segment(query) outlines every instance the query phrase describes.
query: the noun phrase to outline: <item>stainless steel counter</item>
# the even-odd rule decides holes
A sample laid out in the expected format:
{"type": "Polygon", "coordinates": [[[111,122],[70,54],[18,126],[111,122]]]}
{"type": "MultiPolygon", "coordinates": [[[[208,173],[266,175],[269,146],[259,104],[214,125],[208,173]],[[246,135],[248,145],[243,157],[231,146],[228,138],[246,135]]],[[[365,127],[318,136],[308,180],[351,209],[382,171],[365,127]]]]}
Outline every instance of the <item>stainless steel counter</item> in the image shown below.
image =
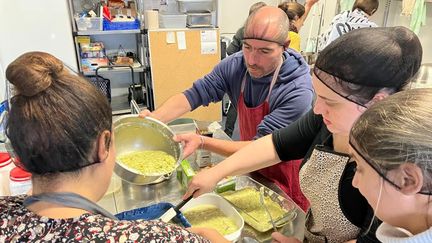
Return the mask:
{"type": "MultiPolygon", "coordinates": [[[[100,205],[112,213],[117,213],[132,209],[146,206],[161,202],[168,202],[174,204],[174,205],[180,202],[182,197],[186,190],[177,179],[175,172],[169,179],[157,184],[140,186],[131,184],[121,180],[114,175],[113,178],[114,184],[117,183],[118,185],[112,187],[118,190],[104,196],[98,203],[100,205]]],[[[278,230],[286,235],[291,235],[302,240],[304,235],[305,213],[297,206],[297,216],[293,222],[278,230]]],[[[261,177],[251,174],[254,179],[278,193],[288,198],[286,194],[282,192],[280,188],[274,184],[261,177]]],[[[268,239],[271,233],[272,232],[257,234],[250,229],[246,228],[243,232],[242,236],[252,236],[253,238],[264,239],[268,239]]],[[[212,162],[217,163],[219,162],[224,158],[212,153],[212,162]]],[[[214,133],[214,136],[223,139],[230,139],[222,132],[214,133]]]]}

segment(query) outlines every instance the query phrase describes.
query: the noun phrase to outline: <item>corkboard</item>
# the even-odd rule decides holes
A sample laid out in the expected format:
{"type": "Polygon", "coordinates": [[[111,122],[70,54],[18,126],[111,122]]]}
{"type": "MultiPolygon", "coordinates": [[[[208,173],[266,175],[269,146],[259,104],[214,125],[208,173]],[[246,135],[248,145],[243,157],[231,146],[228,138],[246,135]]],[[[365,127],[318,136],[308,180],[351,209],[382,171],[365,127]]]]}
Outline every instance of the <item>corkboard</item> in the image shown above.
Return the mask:
{"type": "MultiPolygon", "coordinates": [[[[149,31],[149,38],[150,60],[154,98],[154,103],[156,109],[162,105],[167,99],[174,95],[184,91],[192,86],[193,82],[210,72],[213,68],[220,60],[220,44],[218,40],[217,43],[218,48],[215,54],[201,54],[201,31],[196,29],[168,30],[164,30],[153,30],[149,31]],[[177,38],[175,43],[167,43],[166,37],[168,31],[184,31],[186,38],[186,50],[178,50],[177,38]]],[[[201,107],[183,116],[203,121],[221,121],[221,102],[215,104],[211,104],[207,107],[201,107]]],[[[219,32],[217,29],[217,40],[219,39],[219,32]]]]}

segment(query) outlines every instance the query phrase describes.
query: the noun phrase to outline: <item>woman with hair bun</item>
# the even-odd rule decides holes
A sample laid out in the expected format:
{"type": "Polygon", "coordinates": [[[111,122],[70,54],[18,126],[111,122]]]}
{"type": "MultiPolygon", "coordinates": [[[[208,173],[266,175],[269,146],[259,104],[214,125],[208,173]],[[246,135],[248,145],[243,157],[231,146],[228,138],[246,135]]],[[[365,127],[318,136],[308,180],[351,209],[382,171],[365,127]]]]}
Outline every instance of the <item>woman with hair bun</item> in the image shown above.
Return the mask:
{"type": "Polygon", "coordinates": [[[432,99],[432,88],[414,89],[398,93],[378,103],[363,113],[353,126],[350,135],[350,154],[356,162],[356,172],[352,182],[354,187],[358,188],[374,210],[375,215],[384,222],[378,227],[376,235],[379,240],[385,243],[394,242],[432,242],[432,203],[431,199],[432,191],[432,109],[430,103],[432,99]]]}
{"type": "Polygon", "coordinates": [[[290,25],[289,36],[290,42],[289,47],[300,53],[300,45],[301,41],[299,33],[300,29],[302,28],[307,17],[314,4],[318,2],[318,0],[307,0],[304,6],[300,3],[289,1],[285,1],[279,4],[278,8],[282,9],[287,15],[290,21],[290,25]]]}
{"type": "MultiPolygon", "coordinates": [[[[387,28],[365,28],[352,31],[338,38],[323,50],[318,57],[314,68],[312,80],[316,95],[316,99],[313,109],[291,125],[259,139],[248,145],[212,168],[198,173],[192,180],[184,197],[191,195],[197,196],[213,189],[217,182],[226,176],[243,174],[284,161],[303,159],[299,175],[302,192],[310,202],[310,209],[306,218],[305,235],[307,242],[379,242],[375,237],[375,224],[371,226],[373,212],[366,200],[351,183],[355,172],[355,164],[348,155],[349,133],[355,120],[373,104],[379,102],[389,96],[406,88],[420,66],[422,58],[422,48],[418,37],[406,27],[389,27],[387,28]]],[[[272,236],[276,242],[298,242],[300,239],[288,238],[276,232],[272,236]]]]}
{"type": "Polygon", "coordinates": [[[23,195],[7,197],[0,197],[0,241],[11,242],[61,242],[151,242],[176,242],[180,241],[197,242],[208,242],[208,240],[192,232],[196,232],[213,241],[224,242],[224,238],[215,231],[206,229],[186,229],[157,220],[151,221],[138,220],[134,221],[120,221],[95,203],[103,197],[109,185],[115,162],[114,134],[112,130],[112,115],[110,106],[105,96],[90,82],[66,69],[61,61],[48,53],[40,52],[28,52],[19,57],[9,65],[6,71],[6,77],[15,87],[16,94],[11,98],[11,106],[7,128],[7,134],[14,150],[21,161],[20,166],[32,173],[33,190],[31,196],[23,195]]]}

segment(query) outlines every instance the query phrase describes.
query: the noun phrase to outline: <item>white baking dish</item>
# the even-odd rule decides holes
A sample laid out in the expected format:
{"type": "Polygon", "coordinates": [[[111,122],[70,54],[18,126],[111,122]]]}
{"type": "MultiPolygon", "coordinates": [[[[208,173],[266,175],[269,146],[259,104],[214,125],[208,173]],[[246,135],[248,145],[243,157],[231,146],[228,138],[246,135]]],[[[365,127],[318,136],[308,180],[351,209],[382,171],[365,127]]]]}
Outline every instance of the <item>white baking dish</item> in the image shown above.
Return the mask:
{"type": "Polygon", "coordinates": [[[217,207],[227,216],[234,220],[239,229],[231,234],[225,236],[226,239],[233,242],[239,239],[244,226],[244,221],[243,219],[234,207],[233,207],[224,199],[220,196],[213,193],[208,193],[200,196],[191,200],[183,206],[179,211],[183,212],[188,209],[201,205],[213,205],[217,207]]]}

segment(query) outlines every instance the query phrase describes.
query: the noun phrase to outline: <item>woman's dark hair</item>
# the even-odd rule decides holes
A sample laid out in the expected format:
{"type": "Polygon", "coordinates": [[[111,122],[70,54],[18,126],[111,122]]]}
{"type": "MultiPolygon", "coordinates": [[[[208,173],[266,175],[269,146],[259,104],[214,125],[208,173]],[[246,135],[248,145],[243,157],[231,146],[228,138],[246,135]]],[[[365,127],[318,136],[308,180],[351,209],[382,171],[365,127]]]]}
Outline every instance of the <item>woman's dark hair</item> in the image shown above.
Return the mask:
{"type": "Polygon", "coordinates": [[[298,33],[298,30],[294,23],[296,22],[294,21],[298,19],[298,18],[297,14],[293,11],[288,9],[285,9],[281,8],[286,14],[289,20],[289,31],[294,31],[292,32],[298,33]]]}
{"type": "Polygon", "coordinates": [[[315,66],[314,73],[320,80],[337,93],[348,95],[360,103],[364,103],[370,101],[376,93],[384,88],[391,94],[402,90],[407,86],[420,67],[422,58],[422,46],[417,36],[410,30],[404,27],[379,27],[377,28],[363,28],[352,31],[338,38],[326,47],[318,56],[315,66]]]}
{"type": "Polygon", "coordinates": [[[15,87],[16,94],[11,100],[11,108],[7,128],[7,134],[16,153],[19,157],[22,165],[25,169],[36,175],[54,174],[60,172],[79,171],[79,169],[93,163],[99,162],[95,151],[97,140],[104,130],[110,131],[112,126],[111,109],[106,97],[90,82],[66,69],[61,61],[48,53],[40,52],[28,52],[19,57],[9,65],[6,71],[6,77],[15,87]]]}
{"type": "Polygon", "coordinates": [[[356,0],[353,6],[352,11],[356,10],[354,9],[359,9],[371,16],[372,15],[375,13],[379,6],[379,1],[377,0],[356,0]]]}
{"type": "Polygon", "coordinates": [[[295,17],[299,18],[303,16],[305,12],[305,7],[302,5],[296,2],[283,2],[277,6],[285,12],[290,11],[294,14],[295,14],[294,19],[295,17]]]}

